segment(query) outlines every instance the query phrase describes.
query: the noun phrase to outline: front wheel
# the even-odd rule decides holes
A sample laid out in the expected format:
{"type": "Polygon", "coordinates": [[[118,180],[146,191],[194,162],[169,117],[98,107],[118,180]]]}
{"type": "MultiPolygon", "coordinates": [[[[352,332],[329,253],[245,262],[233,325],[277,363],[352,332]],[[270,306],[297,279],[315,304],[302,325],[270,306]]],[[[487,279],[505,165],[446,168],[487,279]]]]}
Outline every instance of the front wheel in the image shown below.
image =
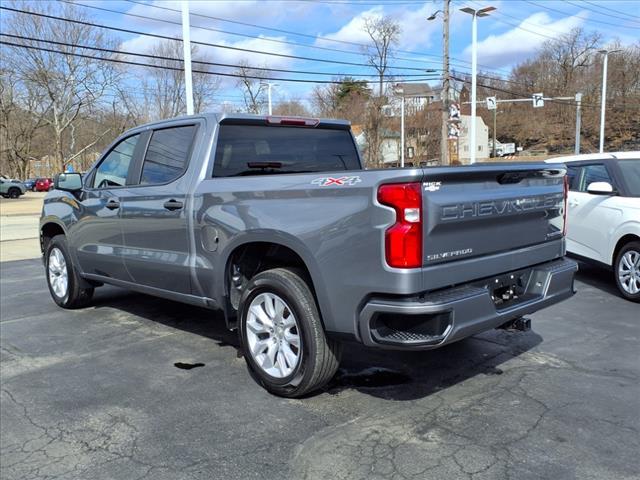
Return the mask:
{"type": "Polygon", "coordinates": [[[623,297],[634,302],[640,302],[640,242],[633,241],[626,244],[620,251],[616,257],[615,266],[615,277],[618,288],[623,297]]]}
{"type": "Polygon", "coordinates": [[[14,199],[20,198],[19,197],[21,193],[19,189],[17,188],[11,188],[10,190],[9,188],[8,194],[9,198],[14,199]]]}
{"type": "Polygon", "coordinates": [[[248,284],[240,304],[240,337],[246,362],[255,379],[270,392],[283,397],[296,398],[321,387],[331,379],[338,368],[341,350],[340,344],[326,337],[314,297],[308,285],[297,270],[278,268],[258,273],[248,284]]]}
{"type": "Polygon", "coordinates": [[[71,309],[85,307],[90,301],[94,292],[94,288],[83,288],[83,282],[72,263],[67,244],[65,235],[57,235],[48,242],[45,251],[45,265],[47,282],[49,289],[51,295],[56,304],[63,308],[71,309]]]}

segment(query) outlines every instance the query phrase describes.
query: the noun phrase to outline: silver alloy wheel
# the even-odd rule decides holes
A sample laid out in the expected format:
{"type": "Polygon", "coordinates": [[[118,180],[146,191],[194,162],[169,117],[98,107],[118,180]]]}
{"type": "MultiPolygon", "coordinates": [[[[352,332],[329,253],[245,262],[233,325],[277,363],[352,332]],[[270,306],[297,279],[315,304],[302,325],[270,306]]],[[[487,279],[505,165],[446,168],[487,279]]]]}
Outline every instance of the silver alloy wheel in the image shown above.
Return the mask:
{"type": "Polygon", "coordinates": [[[246,329],[246,337],[253,360],[269,375],[276,378],[284,378],[291,374],[299,364],[302,354],[302,348],[299,327],[292,311],[284,300],[276,294],[265,292],[256,296],[251,303],[247,312],[246,329]]]}
{"type": "Polygon", "coordinates": [[[622,256],[618,265],[618,277],[621,285],[625,292],[632,294],[637,294],[640,290],[640,252],[629,250],[622,256]]]}
{"type": "Polygon", "coordinates": [[[68,274],[67,265],[64,256],[59,248],[55,247],[49,252],[48,268],[48,276],[50,285],[56,296],[62,298],[66,295],[68,286],[68,274]]]}

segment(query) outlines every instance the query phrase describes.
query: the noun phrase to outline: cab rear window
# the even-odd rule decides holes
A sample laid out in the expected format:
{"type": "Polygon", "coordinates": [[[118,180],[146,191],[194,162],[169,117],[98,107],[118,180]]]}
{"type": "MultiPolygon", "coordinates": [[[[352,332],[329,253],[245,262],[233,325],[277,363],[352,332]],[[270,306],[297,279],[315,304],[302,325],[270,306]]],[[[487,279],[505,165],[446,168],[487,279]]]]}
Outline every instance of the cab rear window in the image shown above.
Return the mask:
{"type": "Polygon", "coordinates": [[[328,171],[356,170],[360,169],[358,154],[350,132],[346,130],[274,126],[248,125],[220,125],[214,163],[213,177],[222,177],[319,172],[328,171]]]}

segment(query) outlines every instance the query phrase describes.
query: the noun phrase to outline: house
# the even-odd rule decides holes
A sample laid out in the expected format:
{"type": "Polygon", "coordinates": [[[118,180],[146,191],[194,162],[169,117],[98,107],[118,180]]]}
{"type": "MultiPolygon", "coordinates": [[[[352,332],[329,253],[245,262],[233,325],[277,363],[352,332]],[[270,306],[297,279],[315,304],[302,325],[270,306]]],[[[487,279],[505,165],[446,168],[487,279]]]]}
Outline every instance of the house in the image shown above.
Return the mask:
{"type": "MultiPolygon", "coordinates": [[[[458,147],[459,161],[463,164],[468,164],[470,161],[470,144],[469,132],[471,124],[471,115],[460,115],[460,134],[458,140],[458,147]]],[[[476,155],[476,161],[487,161],[490,155],[489,138],[489,131],[481,116],[476,116],[476,144],[477,148],[476,155]]]]}
{"type": "Polygon", "coordinates": [[[386,112],[386,116],[400,116],[401,112],[401,101],[404,96],[405,102],[405,115],[412,115],[425,109],[431,103],[439,99],[439,92],[434,91],[432,87],[425,83],[396,83],[394,87],[395,96],[391,99],[386,112]]]}

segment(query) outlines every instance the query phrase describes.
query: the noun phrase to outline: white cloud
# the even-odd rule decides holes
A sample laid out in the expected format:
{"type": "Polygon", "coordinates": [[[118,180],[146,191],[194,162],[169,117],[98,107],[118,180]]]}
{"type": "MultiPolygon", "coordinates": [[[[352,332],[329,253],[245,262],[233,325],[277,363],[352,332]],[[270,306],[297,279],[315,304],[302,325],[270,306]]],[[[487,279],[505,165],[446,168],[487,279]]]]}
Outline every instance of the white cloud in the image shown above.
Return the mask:
{"type": "MultiPolygon", "coordinates": [[[[431,35],[440,30],[440,22],[430,22],[426,19],[434,10],[434,5],[426,4],[417,10],[402,9],[387,13],[382,6],[377,6],[368,10],[361,12],[352,18],[342,27],[338,31],[318,36],[338,41],[370,44],[371,40],[364,27],[366,18],[380,18],[388,14],[397,21],[401,29],[398,49],[412,49],[418,47],[425,48],[431,45],[431,35]]],[[[319,38],[316,43],[320,45],[337,45],[333,42],[328,42],[319,38]]]]}
{"type": "MultiPolygon", "coordinates": [[[[536,52],[544,42],[555,37],[556,38],[583,24],[584,19],[573,16],[554,21],[545,12],[539,12],[528,17],[519,24],[519,28],[514,28],[503,33],[495,35],[491,35],[478,43],[478,63],[495,67],[507,66],[524,60],[536,52]]],[[[469,44],[464,50],[465,57],[470,58],[471,47],[469,44]]],[[[580,16],[584,16],[583,12],[580,16]]]]}

